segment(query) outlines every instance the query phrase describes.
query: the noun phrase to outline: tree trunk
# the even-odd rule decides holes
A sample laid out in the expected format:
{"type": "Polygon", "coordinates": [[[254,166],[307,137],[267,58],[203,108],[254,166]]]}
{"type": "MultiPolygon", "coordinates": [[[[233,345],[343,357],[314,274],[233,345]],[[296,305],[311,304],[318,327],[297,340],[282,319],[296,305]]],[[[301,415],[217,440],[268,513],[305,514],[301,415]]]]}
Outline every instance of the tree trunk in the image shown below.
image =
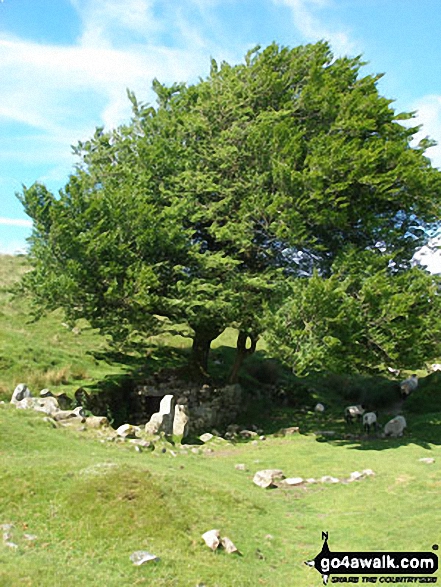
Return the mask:
{"type": "Polygon", "coordinates": [[[193,339],[191,363],[196,376],[199,377],[201,376],[205,378],[208,377],[208,361],[211,344],[211,342],[221,334],[222,330],[217,329],[207,330],[200,330],[193,328],[195,331],[195,335],[193,339]]]}
{"type": "Polygon", "coordinates": [[[237,342],[237,349],[235,361],[231,372],[229,378],[229,383],[236,383],[238,380],[239,372],[245,359],[249,356],[255,352],[258,339],[258,336],[239,331],[237,342]],[[248,337],[250,340],[250,345],[247,349],[247,343],[248,337]]]}

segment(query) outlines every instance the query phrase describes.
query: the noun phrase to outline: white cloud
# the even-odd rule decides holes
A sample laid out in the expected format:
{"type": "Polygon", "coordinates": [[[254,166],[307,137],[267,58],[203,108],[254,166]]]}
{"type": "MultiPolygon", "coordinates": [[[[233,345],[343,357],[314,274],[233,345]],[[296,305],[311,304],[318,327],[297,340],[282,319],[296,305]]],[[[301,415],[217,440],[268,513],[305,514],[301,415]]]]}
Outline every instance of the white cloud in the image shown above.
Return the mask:
{"type": "Polygon", "coordinates": [[[273,0],[276,4],[283,5],[291,8],[293,21],[298,30],[308,42],[323,40],[329,41],[334,54],[337,56],[358,54],[357,46],[346,31],[342,30],[337,30],[325,24],[322,19],[317,13],[322,9],[332,7],[330,0],[273,0]]]}
{"type": "Polygon", "coordinates": [[[422,125],[421,130],[416,134],[414,139],[416,143],[427,136],[439,143],[434,147],[432,147],[426,151],[426,155],[431,159],[433,165],[441,169],[441,95],[429,95],[422,98],[412,105],[412,109],[417,111],[416,117],[411,124],[422,125]]]}
{"type": "Polygon", "coordinates": [[[32,227],[32,221],[24,219],[12,219],[10,218],[0,217],[0,225],[4,225],[16,227],[32,227]]]}

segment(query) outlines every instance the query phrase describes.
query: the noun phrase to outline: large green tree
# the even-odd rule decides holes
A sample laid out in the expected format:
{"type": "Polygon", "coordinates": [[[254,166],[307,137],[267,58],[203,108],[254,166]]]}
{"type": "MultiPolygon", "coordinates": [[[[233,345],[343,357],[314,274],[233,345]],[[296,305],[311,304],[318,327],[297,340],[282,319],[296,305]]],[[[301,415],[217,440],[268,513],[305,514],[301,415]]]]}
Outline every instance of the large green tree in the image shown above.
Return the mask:
{"type": "Polygon", "coordinates": [[[374,251],[349,251],[337,258],[333,265],[329,276],[325,277],[315,272],[309,279],[297,278],[292,280],[290,293],[285,302],[269,320],[266,337],[275,354],[300,375],[313,371],[322,371],[358,373],[368,372],[375,373],[387,372],[387,368],[414,370],[439,357],[441,350],[441,277],[416,266],[403,270],[398,270],[388,255],[381,255],[374,251]]]}
{"type": "Polygon", "coordinates": [[[175,84],[169,88],[155,81],[156,107],[139,103],[132,93],[133,117],[130,123],[110,132],[99,128],[92,139],[76,146],[79,162],[62,192],[55,196],[39,183],[24,189],[20,197],[34,225],[30,254],[35,269],[25,280],[41,308],[64,307],[71,318],[83,316],[112,336],[124,337],[132,331],[151,331],[165,316],[174,323],[191,327],[195,363],[205,371],[211,342],[229,324],[239,329],[237,371],[245,354],[252,351],[263,326],[265,312],[280,303],[287,290],[285,280],[297,275],[328,274],[336,257],[348,246],[361,250],[382,250],[391,256],[398,270],[408,268],[414,251],[426,242],[428,230],[439,218],[441,189],[440,174],[423,154],[428,142],[410,147],[417,128],[400,124],[412,115],[395,113],[389,100],[379,95],[377,87],[378,76],[360,76],[361,59],[335,58],[325,42],[290,49],[274,45],[248,53],[244,63],[234,66],[212,62],[210,76],[193,85],[175,84]]]}

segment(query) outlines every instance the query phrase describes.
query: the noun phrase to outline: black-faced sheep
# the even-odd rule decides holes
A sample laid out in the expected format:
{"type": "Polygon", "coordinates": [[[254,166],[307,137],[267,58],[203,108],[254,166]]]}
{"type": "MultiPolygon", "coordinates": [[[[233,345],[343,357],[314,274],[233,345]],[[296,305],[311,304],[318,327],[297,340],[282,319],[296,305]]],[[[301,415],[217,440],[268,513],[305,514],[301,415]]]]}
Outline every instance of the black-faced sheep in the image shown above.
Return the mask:
{"type": "Polygon", "coordinates": [[[353,422],[355,420],[361,421],[362,417],[365,412],[365,410],[362,405],[353,405],[355,406],[350,406],[346,407],[344,412],[345,416],[345,419],[348,424],[353,422]]]}
{"type": "Polygon", "coordinates": [[[416,374],[413,374],[413,375],[400,383],[400,389],[402,398],[406,398],[413,392],[417,389],[418,385],[418,378],[416,374]]]}
{"type": "Polygon", "coordinates": [[[368,412],[363,414],[363,427],[366,432],[369,433],[372,426],[376,431],[377,429],[377,417],[376,413],[372,412],[368,412]]]}

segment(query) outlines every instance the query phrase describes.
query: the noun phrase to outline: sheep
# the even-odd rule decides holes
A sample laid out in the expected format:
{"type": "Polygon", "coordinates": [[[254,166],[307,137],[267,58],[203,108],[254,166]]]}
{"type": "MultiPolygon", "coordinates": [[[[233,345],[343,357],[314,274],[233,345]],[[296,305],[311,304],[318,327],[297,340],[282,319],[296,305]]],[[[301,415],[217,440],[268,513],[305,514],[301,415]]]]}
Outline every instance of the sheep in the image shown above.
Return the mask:
{"type": "Polygon", "coordinates": [[[323,413],[325,410],[325,408],[323,404],[321,403],[317,403],[314,409],[315,412],[318,413],[323,413]]]}
{"type": "Polygon", "coordinates": [[[360,421],[365,411],[364,407],[361,405],[353,405],[355,406],[350,406],[346,407],[344,412],[345,414],[345,419],[348,424],[352,422],[352,421],[356,419],[356,420],[360,421]]]}
{"type": "Polygon", "coordinates": [[[430,369],[432,372],[441,371],[441,364],[439,363],[435,363],[430,365],[430,369]]]}
{"type": "Polygon", "coordinates": [[[400,385],[401,397],[404,399],[408,397],[411,393],[417,389],[418,385],[418,378],[416,374],[413,374],[413,375],[400,383],[400,385]]]}
{"type": "Polygon", "coordinates": [[[368,412],[363,414],[363,426],[366,432],[369,433],[372,426],[375,430],[377,430],[377,416],[375,412],[368,412]]]}
{"type": "Polygon", "coordinates": [[[403,431],[408,426],[404,417],[399,415],[400,416],[396,416],[385,425],[384,430],[384,435],[387,436],[397,437],[403,435],[403,431]]]}

